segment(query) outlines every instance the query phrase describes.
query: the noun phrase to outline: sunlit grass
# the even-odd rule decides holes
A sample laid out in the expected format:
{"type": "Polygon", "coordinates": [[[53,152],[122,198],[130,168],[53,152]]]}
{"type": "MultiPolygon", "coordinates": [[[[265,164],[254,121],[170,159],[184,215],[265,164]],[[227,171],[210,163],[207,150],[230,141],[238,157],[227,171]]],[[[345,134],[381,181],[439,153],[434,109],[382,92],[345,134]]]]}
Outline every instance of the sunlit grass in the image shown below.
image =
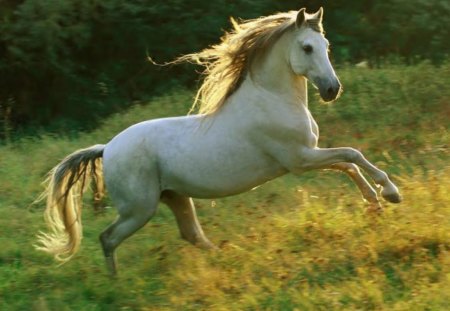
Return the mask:
{"type": "MultiPolygon", "coordinates": [[[[43,203],[29,206],[42,189],[41,183],[47,171],[69,152],[96,143],[104,143],[127,126],[145,119],[186,113],[193,93],[185,91],[157,99],[148,105],[135,107],[128,112],[111,117],[97,130],[72,139],[47,134],[38,139],[26,139],[0,148],[0,310],[444,310],[449,309],[450,293],[450,168],[448,164],[448,127],[442,114],[450,97],[444,93],[435,94],[435,86],[410,84],[409,80],[401,82],[401,73],[391,69],[367,70],[346,68],[340,73],[345,87],[355,76],[362,80],[356,86],[349,85],[342,99],[332,107],[311,103],[324,137],[323,146],[351,145],[364,151],[367,157],[389,173],[400,188],[404,201],[398,205],[384,203],[385,211],[380,217],[365,213],[366,206],[356,188],[344,175],[333,172],[311,172],[299,177],[287,176],[271,182],[243,195],[217,200],[197,200],[198,213],[206,235],[219,247],[218,251],[207,252],[196,248],[180,239],[175,222],[169,210],[162,206],[148,225],[119,247],[119,277],[113,281],[107,275],[97,235],[116,217],[114,209],[107,209],[105,213],[96,215],[91,210],[91,199],[87,196],[83,215],[84,237],[80,253],[71,261],[60,267],[48,256],[33,249],[36,232],[45,229],[42,215],[43,203]],[[385,116],[389,109],[378,110],[370,104],[384,92],[383,105],[395,106],[389,116],[385,116]],[[395,98],[403,92],[414,92],[406,103],[395,98]],[[382,84],[386,79],[399,80],[399,84],[387,89],[382,84]],[[422,104],[424,97],[430,98],[430,103],[422,104]],[[427,106],[429,111],[417,112],[427,106]]],[[[405,68],[412,75],[428,76],[434,67],[405,68]]],[[[442,76],[449,75],[445,66],[440,72],[442,76]]]]}

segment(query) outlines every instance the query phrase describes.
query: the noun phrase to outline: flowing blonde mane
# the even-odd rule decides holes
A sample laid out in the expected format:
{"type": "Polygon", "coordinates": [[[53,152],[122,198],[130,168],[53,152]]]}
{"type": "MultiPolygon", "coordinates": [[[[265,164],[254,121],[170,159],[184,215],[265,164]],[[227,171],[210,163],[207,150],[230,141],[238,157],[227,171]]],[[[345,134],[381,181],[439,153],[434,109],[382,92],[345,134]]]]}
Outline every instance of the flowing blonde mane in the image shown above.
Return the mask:
{"type": "MultiPolygon", "coordinates": [[[[217,112],[224,104],[227,98],[235,92],[240,85],[245,74],[250,70],[250,66],[255,58],[269,49],[273,43],[277,41],[285,32],[295,27],[297,11],[292,11],[285,13],[280,13],[269,16],[251,20],[246,20],[239,23],[231,17],[231,22],[233,27],[230,32],[226,32],[222,38],[220,43],[212,46],[197,53],[187,54],[176,59],[173,63],[189,62],[203,66],[205,68],[202,74],[205,78],[196,95],[195,100],[190,112],[198,109],[198,112],[204,114],[211,114],[217,112]]],[[[313,19],[307,19],[306,25],[316,31],[323,32],[321,23],[313,19]]]]}

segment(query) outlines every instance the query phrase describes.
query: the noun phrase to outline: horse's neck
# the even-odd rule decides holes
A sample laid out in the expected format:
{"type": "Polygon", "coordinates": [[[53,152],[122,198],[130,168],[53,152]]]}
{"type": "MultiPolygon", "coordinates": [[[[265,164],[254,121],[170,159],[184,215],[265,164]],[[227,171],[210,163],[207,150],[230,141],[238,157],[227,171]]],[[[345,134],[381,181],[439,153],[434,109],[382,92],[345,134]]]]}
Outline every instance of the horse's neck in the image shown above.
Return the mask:
{"type": "Polygon", "coordinates": [[[292,105],[303,105],[307,106],[308,99],[307,96],[307,83],[306,78],[294,74],[289,64],[289,57],[287,54],[290,49],[288,48],[292,38],[291,39],[288,34],[281,37],[277,43],[273,45],[271,49],[259,60],[254,65],[248,78],[251,79],[256,88],[261,88],[277,96],[279,101],[292,105]]]}
{"type": "Polygon", "coordinates": [[[278,119],[288,117],[296,116],[300,119],[304,118],[307,113],[307,83],[306,78],[294,74],[289,64],[287,52],[289,49],[289,37],[285,35],[278,40],[285,40],[278,42],[268,51],[256,61],[240,86],[233,95],[228,98],[226,104],[218,115],[213,115],[212,119],[219,115],[221,119],[228,120],[233,120],[237,117],[246,116],[246,118],[252,117],[255,119],[273,119],[272,114],[276,114],[278,119]]]}

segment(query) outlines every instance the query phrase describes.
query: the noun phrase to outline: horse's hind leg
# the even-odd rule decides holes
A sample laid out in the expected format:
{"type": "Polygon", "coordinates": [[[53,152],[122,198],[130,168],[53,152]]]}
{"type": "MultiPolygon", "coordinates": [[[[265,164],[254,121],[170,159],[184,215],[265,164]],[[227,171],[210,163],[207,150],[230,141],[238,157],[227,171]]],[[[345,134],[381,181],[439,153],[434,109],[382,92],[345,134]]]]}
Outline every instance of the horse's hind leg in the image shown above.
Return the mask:
{"type": "Polygon", "coordinates": [[[377,193],[362,174],[359,168],[355,164],[351,163],[342,162],[340,163],[333,164],[329,167],[332,169],[341,171],[347,174],[355,183],[359,189],[365,200],[370,203],[368,210],[371,211],[378,211],[383,210],[378,198],[377,193]]]}
{"type": "Polygon", "coordinates": [[[120,244],[124,240],[146,224],[155,213],[159,199],[159,194],[154,196],[145,201],[128,203],[122,202],[119,207],[119,216],[114,223],[113,223],[104,231],[100,234],[100,240],[106,260],[107,267],[112,275],[116,275],[116,263],[115,250],[120,244]]]}
{"type": "Polygon", "coordinates": [[[160,200],[169,207],[175,216],[179,229],[182,238],[196,246],[206,249],[216,248],[205,236],[197,217],[194,205],[192,199],[188,197],[182,196],[172,191],[164,191],[160,200]]]}

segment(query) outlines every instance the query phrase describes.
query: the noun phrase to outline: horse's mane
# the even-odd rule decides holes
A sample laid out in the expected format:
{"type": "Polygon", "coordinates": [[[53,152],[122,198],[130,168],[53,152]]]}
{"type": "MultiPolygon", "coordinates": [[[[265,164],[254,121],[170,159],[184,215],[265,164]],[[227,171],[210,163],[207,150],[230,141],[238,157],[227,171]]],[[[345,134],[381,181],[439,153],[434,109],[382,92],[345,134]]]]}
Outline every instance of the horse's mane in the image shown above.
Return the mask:
{"type": "MultiPolygon", "coordinates": [[[[219,110],[224,104],[227,98],[237,90],[245,75],[250,69],[252,62],[257,56],[266,51],[287,31],[294,28],[298,11],[291,11],[284,13],[280,13],[265,17],[249,20],[243,20],[239,22],[232,18],[231,21],[233,27],[230,32],[225,32],[219,44],[211,46],[197,53],[187,54],[178,58],[172,63],[189,62],[203,66],[205,68],[203,72],[204,80],[197,93],[192,107],[191,112],[197,108],[199,113],[207,114],[211,114],[219,110]]],[[[323,29],[320,21],[315,19],[306,19],[306,25],[314,30],[322,33],[323,29]]]]}

